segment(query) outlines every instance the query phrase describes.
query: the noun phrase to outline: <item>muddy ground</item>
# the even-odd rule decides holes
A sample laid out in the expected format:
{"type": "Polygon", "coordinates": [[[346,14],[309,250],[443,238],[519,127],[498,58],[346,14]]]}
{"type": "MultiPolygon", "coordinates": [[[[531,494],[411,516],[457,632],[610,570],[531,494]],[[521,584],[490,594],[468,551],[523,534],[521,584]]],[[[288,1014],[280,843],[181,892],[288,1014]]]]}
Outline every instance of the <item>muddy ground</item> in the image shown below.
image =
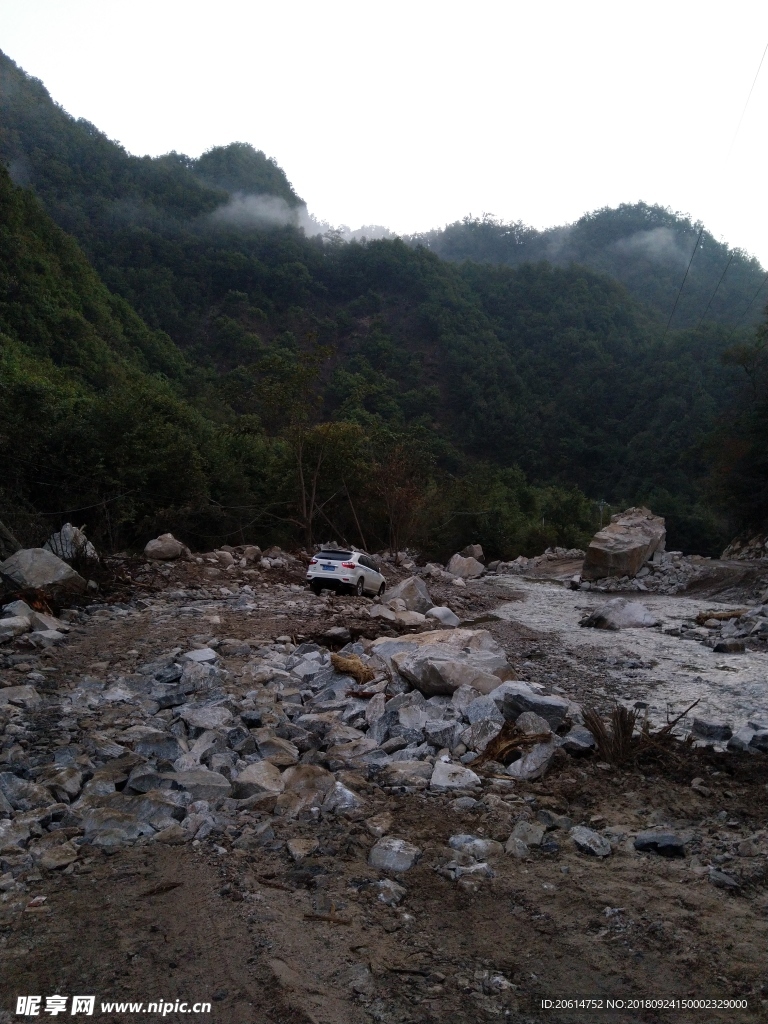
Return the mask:
{"type": "MultiPolygon", "coordinates": [[[[27,882],[26,892],[0,896],[0,1021],[16,1020],[16,998],[26,994],[80,993],[97,995],[96,1020],[146,1020],[149,1014],[99,1013],[100,1001],[211,1001],[212,1010],[201,1018],[223,1024],[526,1021],[746,1021],[768,1019],[768,757],[678,746],[649,752],[636,762],[613,768],[595,757],[558,759],[543,781],[513,783],[488,776],[472,808],[457,809],[456,794],[390,793],[352,771],[344,780],[366,803],[351,816],[290,820],[243,810],[239,824],[268,828],[267,843],[255,849],[237,848],[238,828],[197,845],[143,845],[108,853],[93,847],[71,873],[44,870],[27,882]],[[521,861],[505,854],[492,859],[493,878],[445,878],[448,837],[463,832],[505,842],[516,822],[535,819],[545,809],[610,835],[614,852],[603,860],[580,853],[561,828],[548,832],[548,842],[521,861]],[[407,892],[397,906],[384,903],[367,855],[381,829],[381,814],[392,816],[387,831],[422,848],[419,864],[399,880],[407,892]],[[686,836],[685,856],[671,859],[633,849],[632,835],[652,825],[667,825],[686,836]],[[630,1000],[746,1000],[747,1008],[653,1008],[630,1000]],[[602,999],[601,1009],[541,1009],[541,999],[602,999]],[[285,844],[298,836],[317,840],[317,849],[295,863],[285,844]],[[718,888],[709,867],[723,868],[738,886],[718,888]],[[37,895],[47,897],[40,911],[24,910],[37,895]],[[625,1000],[625,1009],[607,1010],[608,999],[625,1000]]],[[[0,682],[16,686],[38,671],[40,692],[66,691],[86,671],[109,675],[179,648],[223,638],[258,641],[319,636],[333,624],[371,634],[365,598],[316,599],[300,591],[302,569],[258,576],[264,609],[246,616],[228,607],[192,617],[176,614],[167,595],[177,588],[233,584],[233,575],[183,562],[165,572],[133,570],[119,597],[144,596],[144,607],[126,604],[121,621],[92,614],[62,646],[4,662],[0,682]]],[[[504,647],[520,678],[543,683],[607,713],[616,697],[615,666],[606,663],[605,641],[574,644],[522,612],[526,582],[488,578],[461,590],[441,584],[429,587],[466,619],[483,620],[489,610],[518,603],[522,613],[482,623],[504,647]]],[[[728,568],[695,598],[740,601],[762,583],[752,578],[742,586],[728,568]]],[[[236,675],[241,663],[235,655],[226,665],[236,675]]],[[[190,1020],[171,1011],[166,1020],[190,1020]]],[[[38,744],[47,743],[43,722],[38,744]]]]}

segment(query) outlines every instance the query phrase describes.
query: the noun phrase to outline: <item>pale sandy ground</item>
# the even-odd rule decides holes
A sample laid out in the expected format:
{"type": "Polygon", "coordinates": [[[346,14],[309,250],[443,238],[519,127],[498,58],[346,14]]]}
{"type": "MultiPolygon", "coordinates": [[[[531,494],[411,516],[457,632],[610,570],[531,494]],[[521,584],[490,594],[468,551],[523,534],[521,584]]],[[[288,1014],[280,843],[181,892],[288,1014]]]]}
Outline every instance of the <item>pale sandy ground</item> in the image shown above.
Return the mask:
{"type": "Polygon", "coordinates": [[[694,712],[697,716],[726,721],[735,729],[751,720],[768,724],[768,653],[716,654],[700,642],[665,635],[663,629],[693,618],[704,609],[729,609],[733,607],[710,599],[645,594],[626,596],[638,597],[663,624],[655,628],[621,630],[617,632],[580,628],[579,622],[585,610],[599,607],[610,595],[596,595],[567,589],[560,583],[541,582],[515,576],[498,578],[497,582],[515,591],[516,600],[501,605],[495,612],[503,618],[544,633],[556,634],[562,642],[563,654],[577,665],[590,655],[641,662],[644,667],[606,666],[606,676],[619,685],[619,694],[627,703],[646,701],[653,722],[662,723],[681,712],[698,698],[700,702],[694,712]]]}

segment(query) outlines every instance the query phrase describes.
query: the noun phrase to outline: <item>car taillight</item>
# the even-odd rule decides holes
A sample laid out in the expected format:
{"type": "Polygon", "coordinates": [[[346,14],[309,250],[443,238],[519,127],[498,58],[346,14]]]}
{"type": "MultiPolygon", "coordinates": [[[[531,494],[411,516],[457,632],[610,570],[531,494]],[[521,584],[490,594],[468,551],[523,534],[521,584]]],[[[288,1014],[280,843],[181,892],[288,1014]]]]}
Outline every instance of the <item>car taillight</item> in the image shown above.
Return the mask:
{"type": "Polygon", "coordinates": [[[318,564],[318,560],[316,558],[312,558],[309,564],[312,565],[318,564]]]}
{"type": "Polygon", "coordinates": [[[355,563],[353,562],[342,562],[342,567],[346,568],[347,569],[354,569],[355,567],[355,563]]]}

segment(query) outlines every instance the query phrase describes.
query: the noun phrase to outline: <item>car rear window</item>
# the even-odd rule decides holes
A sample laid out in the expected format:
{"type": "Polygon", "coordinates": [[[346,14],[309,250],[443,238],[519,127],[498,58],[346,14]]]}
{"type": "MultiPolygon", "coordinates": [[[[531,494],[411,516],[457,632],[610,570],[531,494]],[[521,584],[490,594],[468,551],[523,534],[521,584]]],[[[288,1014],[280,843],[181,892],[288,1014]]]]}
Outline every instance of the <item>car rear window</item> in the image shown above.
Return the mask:
{"type": "Polygon", "coordinates": [[[327,560],[334,560],[341,561],[350,560],[352,556],[352,552],[346,551],[333,550],[327,551],[323,550],[318,553],[317,558],[327,560]]]}

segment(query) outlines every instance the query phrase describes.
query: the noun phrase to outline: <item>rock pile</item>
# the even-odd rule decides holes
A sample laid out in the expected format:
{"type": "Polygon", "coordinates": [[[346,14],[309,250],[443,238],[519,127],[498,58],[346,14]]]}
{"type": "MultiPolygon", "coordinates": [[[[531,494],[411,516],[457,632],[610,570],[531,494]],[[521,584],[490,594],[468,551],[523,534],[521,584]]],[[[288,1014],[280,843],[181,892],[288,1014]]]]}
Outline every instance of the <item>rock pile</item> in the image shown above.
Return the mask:
{"type": "Polygon", "coordinates": [[[0,644],[19,638],[21,646],[44,649],[58,644],[64,641],[70,628],[68,624],[47,613],[37,611],[21,600],[16,600],[4,606],[0,611],[0,644]]]}
{"type": "Polygon", "coordinates": [[[538,568],[549,563],[565,560],[584,560],[585,552],[581,549],[567,549],[560,547],[550,547],[541,555],[529,558],[522,555],[510,562],[499,561],[489,563],[487,571],[499,574],[521,574],[533,572],[538,568]]]}
{"type": "Polygon", "coordinates": [[[575,588],[600,592],[628,591],[673,594],[683,591],[696,579],[705,572],[710,559],[700,556],[684,556],[680,551],[658,553],[632,577],[626,575],[619,577],[606,577],[595,583],[575,577],[571,584],[575,588]]]}
{"type": "Polygon", "coordinates": [[[748,538],[736,538],[726,547],[721,556],[722,560],[752,560],[768,558],[768,534],[759,534],[748,538]]]}
{"type": "MultiPolygon", "coordinates": [[[[369,681],[361,687],[354,675],[336,671],[329,650],[315,643],[292,644],[285,639],[259,646],[223,641],[211,647],[175,650],[126,674],[83,675],[73,689],[53,694],[37,687],[44,677],[33,672],[25,685],[0,687],[0,870],[13,876],[39,868],[67,870],[90,847],[110,848],[133,843],[215,841],[237,827],[241,848],[256,848],[270,839],[269,816],[356,814],[365,806],[364,788],[371,783],[394,794],[422,790],[460,795],[480,792],[484,781],[470,766],[507,721],[548,734],[511,766],[493,765],[494,772],[513,779],[541,777],[560,747],[570,750],[571,722],[579,708],[514,679],[503,652],[484,630],[455,630],[346,646],[335,664],[364,666],[369,681]],[[237,676],[225,668],[225,651],[248,653],[237,676]],[[242,829],[243,811],[262,817],[254,824],[242,829]]],[[[416,861],[407,843],[394,849],[391,841],[376,854],[383,866],[416,861]]],[[[13,606],[4,622],[31,618],[37,613],[13,606]]],[[[297,861],[304,855],[299,847],[290,853],[297,861]]]]}

